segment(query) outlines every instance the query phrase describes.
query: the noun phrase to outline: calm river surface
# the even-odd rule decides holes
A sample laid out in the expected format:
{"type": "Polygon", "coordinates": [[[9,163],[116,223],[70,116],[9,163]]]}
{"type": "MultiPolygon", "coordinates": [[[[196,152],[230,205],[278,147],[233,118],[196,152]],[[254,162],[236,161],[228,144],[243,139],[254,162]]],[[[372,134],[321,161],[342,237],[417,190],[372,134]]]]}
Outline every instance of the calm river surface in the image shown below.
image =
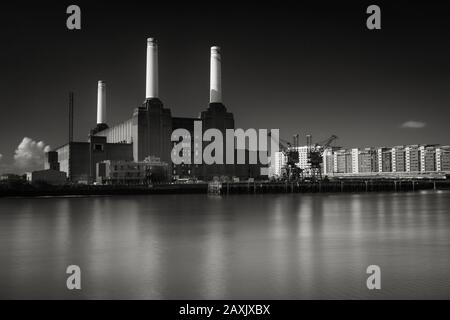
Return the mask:
{"type": "Polygon", "coordinates": [[[428,191],[411,193],[241,195],[220,197],[203,195],[168,195],[56,198],[0,198],[0,298],[85,299],[354,299],[362,298],[379,299],[450,298],[450,191],[428,191]],[[81,291],[66,290],[66,267],[73,264],[81,267],[81,291]],[[381,267],[381,290],[368,290],[366,286],[366,267],[373,264],[381,267]]]}

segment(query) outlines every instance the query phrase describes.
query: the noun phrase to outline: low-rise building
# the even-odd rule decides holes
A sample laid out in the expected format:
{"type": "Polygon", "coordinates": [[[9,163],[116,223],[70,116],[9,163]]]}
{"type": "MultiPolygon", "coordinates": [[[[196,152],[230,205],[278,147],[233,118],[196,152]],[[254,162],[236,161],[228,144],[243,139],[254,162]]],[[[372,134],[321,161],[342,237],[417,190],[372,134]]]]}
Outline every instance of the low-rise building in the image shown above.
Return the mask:
{"type": "Polygon", "coordinates": [[[24,180],[22,176],[15,174],[9,173],[5,173],[7,174],[2,174],[0,177],[0,181],[3,182],[15,182],[22,181],[24,180]]]}
{"type": "Polygon", "coordinates": [[[142,185],[161,182],[167,182],[170,178],[170,173],[169,166],[166,162],[161,162],[159,158],[155,157],[149,157],[141,162],[128,161],[120,160],[116,161],[112,160],[105,160],[97,163],[96,176],[97,183],[114,185],[118,184],[131,185],[142,185]]]}
{"type": "Polygon", "coordinates": [[[47,160],[45,164],[45,168],[64,171],[71,182],[84,183],[91,183],[95,180],[96,174],[96,164],[104,160],[127,160],[131,161],[133,158],[133,143],[107,143],[106,137],[98,136],[90,136],[88,142],[70,142],[48,153],[47,154],[47,160]]]}
{"type": "Polygon", "coordinates": [[[27,181],[31,183],[44,183],[52,185],[62,185],[66,183],[67,183],[67,177],[66,173],[61,171],[50,169],[45,169],[47,170],[42,170],[34,171],[30,173],[27,173],[27,181]]]}

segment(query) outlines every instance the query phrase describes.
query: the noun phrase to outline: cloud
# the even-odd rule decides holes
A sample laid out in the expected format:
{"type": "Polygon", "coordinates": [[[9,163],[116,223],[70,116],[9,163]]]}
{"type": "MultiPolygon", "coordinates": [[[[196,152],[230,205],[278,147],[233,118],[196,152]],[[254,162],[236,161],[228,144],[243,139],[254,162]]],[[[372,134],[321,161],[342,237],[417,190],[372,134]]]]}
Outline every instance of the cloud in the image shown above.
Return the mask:
{"type": "Polygon", "coordinates": [[[24,171],[42,170],[44,168],[45,158],[45,152],[50,151],[50,146],[47,145],[42,141],[37,142],[30,138],[26,137],[25,136],[15,151],[14,158],[14,166],[24,171]]]}
{"type": "Polygon", "coordinates": [[[404,122],[401,126],[401,128],[406,128],[417,129],[424,128],[426,125],[427,124],[423,122],[410,120],[411,121],[404,122]]]}

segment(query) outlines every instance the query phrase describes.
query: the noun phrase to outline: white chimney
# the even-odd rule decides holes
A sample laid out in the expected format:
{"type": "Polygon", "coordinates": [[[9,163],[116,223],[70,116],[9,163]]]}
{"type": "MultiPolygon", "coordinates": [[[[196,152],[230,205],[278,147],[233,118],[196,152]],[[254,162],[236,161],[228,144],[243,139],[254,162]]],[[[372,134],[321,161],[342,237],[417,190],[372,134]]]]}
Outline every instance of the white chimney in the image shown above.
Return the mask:
{"type": "Polygon", "coordinates": [[[156,39],[152,38],[147,38],[147,54],[146,77],[146,99],[153,98],[158,98],[158,49],[156,39]]]}
{"type": "Polygon", "coordinates": [[[220,47],[215,46],[211,47],[210,70],[210,103],[222,103],[222,99],[221,76],[221,60],[220,47]]]}
{"type": "Polygon", "coordinates": [[[98,88],[97,109],[97,124],[106,124],[106,83],[103,81],[99,80],[98,83],[98,88]]]}

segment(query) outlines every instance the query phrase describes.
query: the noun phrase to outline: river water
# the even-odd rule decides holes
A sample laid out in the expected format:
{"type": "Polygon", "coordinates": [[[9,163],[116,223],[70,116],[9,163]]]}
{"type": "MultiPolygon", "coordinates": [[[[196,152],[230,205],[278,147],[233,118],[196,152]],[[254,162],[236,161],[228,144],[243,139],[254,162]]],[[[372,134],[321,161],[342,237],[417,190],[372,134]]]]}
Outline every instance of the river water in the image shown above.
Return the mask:
{"type": "Polygon", "coordinates": [[[203,195],[166,195],[53,198],[0,198],[0,298],[15,299],[288,299],[450,299],[450,191],[428,191],[412,193],[303,194],[211,196],[203,195]],[[66,267],[77,264],[81,269],[81,290],[68,290],[66,286],[66,267]],[[366,267],[377,264],[381,269],[381,290],[368,290],[366,267]]]}

